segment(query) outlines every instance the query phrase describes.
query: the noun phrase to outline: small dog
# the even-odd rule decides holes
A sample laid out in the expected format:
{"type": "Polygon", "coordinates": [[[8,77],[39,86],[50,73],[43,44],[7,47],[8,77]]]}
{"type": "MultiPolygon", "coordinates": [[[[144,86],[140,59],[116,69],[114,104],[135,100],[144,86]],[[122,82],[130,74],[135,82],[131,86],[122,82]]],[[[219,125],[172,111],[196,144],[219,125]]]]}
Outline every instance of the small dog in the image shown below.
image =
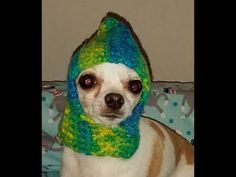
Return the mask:
{"type": "MultiPolygon", "coordinates": [[[[139,122],[140,140],[137,151],[128,159],[124,159],[106,156],[107,157],[95,156],[88,156],[82,153],[76,152],[67,147],[64,148],[61,171],[61,176],[64,177],[194,177],[194,151],[193,146],[179,135],[165,126],[155,121],[142,117],[139,122]]],[[[138,75],[135,71],[123,64],[103,63],[87,69],[80,73],[76,80],[79,99],[85,113],[92,118],[94,122],[115,127],[122,121],[129,116],[139,100],[142,88],[142,84],[138,75]]]]}
{"type": "Polygon", "coordinates": [[[67,105],[59,125],[58,137],[64,146],[61,171],[61,177],[193,177],[194,171],[193,160],[193,146],[186,140],[176,133],[160,123],[143,117],[141,115],[149,96],[151,85],[151,76],[147,58],[138,40],[127,21],[114,14],[108,14],[102,21],[98,30],[76,50],[70,63],[67,82],[68,84],[67,105]]]}

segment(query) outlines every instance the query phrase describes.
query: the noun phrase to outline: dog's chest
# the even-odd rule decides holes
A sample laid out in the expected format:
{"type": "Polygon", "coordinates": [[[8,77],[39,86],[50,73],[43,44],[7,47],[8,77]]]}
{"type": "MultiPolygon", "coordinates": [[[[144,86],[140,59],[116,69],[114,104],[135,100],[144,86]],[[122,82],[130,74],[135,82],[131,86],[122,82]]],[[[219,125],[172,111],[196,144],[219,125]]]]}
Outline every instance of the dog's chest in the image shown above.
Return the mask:
{"type": "Polygon", "coordinates": [[[128,177],[135,176],[135,171],[137,170],[128,170],[138,168],[134,166],[134,161],[131,159],[125,160],[116,158],[104,157],[86,157],[83,155],[79,155],[80,177],[98,177],[96,176],[104,177],[128,177]]]}
{"type": "MultiPolygon", "coordinates": [[[[71,169],[66,172],[68,176],[73,177],[79,175],[79,177],[133,177],[144,177],[148,166],[148,154],[145,154],[146,158],[141,157],[143,153],[140,153],[140,149],[138,149],[136,153],[129,159],[123,159],[108,157],[107,157],[85,156],[85,155],[77,153],[72,156],[67,156],[66,158],[67,164],[70,163],[70,168],[71,169]],[[145,166],[143,165],[146,164],[145,166]],[[68,174],[71,173],[70,175],[68,174]]],[[[69,149],[65,149],[66,153],[64,154],[68,154],[69,149]]]]}
{"type": "MultiPolygon", "coordinates": [[[[86,156],[86,155],[74,152],[67,148],[65,148],[63,156],[63,165],[65,165],[62,172],[66,174],[65,176],[72,177],[76,176],[83,177],[143,177],[147,176],[147,173],[151,157],[152,141],[152,136],[144,137],[142,131],[140,132],[141,138],[139,147],[133,156],[129,159],[124,159],[108,157],[86,156]]],[[[147,129],[141,125],[142,129],[147,129]]]]}

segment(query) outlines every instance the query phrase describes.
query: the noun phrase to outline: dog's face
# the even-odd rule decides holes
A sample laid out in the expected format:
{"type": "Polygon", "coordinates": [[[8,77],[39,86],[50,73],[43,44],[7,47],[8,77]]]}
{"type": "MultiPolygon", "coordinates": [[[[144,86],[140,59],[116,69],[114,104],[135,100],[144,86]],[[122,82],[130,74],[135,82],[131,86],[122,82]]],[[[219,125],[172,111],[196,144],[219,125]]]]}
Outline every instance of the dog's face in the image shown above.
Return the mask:
{"type": "Polygon", "coordinates": [[[79,96],[79,100],[85,112],[89,117],[93,118],[96,123],[101,123],[114,126],[131,115],[133,109],[139,101],[142,90],[142,85],[141,81],[139,77],[135,71],[122,64],[117,64],[105,63],[103,64],[97,65],[84,71],[78,76],[76,80],[77,86],[77,91],[79,96]]]}

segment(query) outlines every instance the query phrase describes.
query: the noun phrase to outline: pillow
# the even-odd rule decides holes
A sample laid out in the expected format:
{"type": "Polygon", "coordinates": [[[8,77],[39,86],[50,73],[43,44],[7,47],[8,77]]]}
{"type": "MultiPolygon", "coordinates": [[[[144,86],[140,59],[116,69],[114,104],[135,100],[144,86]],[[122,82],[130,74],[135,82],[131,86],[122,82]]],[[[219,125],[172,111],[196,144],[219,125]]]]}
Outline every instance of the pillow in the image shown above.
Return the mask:
{"type": "Polygon", "coordinates": [[[152,82],[152,89],[150,98],[147,104],[144,108],[144,115],[159,121],[174,130],[182,136],[189,141],[193,143],[194,141],[194,87],[193,83],[169,82],[157,82],[152,82]],[[176,93],[168,93],[164,92],[169,88],[172,88],[176,90],[176,93]]]}
{"type": "Polygon", "coordinates": [[[57,137],[56,138],[57,133],[57,129],[59,121],[64,111],[64,109],[66,101],[66,82],[43,82],[42,95],[42,175],[46,175],[50,176],[55,175],[54,172],[58,172],[60,168],[60,161],[62,153],[62,148],[60,144],[58,144],[57,137]]]}

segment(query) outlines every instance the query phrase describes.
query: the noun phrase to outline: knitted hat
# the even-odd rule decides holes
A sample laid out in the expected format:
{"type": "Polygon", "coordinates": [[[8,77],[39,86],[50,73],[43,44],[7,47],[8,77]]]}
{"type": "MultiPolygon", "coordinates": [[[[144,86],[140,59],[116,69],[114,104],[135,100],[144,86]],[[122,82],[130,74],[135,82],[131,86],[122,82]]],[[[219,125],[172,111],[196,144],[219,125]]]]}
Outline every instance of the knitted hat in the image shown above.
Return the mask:
{"type": "Polygon", "coordinates": [[[61,142],[66,146],[77,152],[83,153],[87,155],[104,156],[109,156],[122,158],[126,159],[131,157],[138,148],[140,136],[139,133],[139,120],[145,104],[149,98],[150,86],[150,77],[148,65],[142,50],[135,35],[130,26],[124,19],[114,14],[108,13],[101,22],[99,28],[92,36],[92,37],[84,42],[73,55],[69,67],[67,83],[68,94],[67,97],[67,105],[62,119],[59,125],[59,130],[58,134],[61,142]],[[143,89],[139,101],[133,110],[132,114],[121,122],[120,122],[118,127],[113,127],[106,125],[95,123],[92,118],[88,117],[84,111],[79,101],[76,85],[76,79],[81,72],[96,65],[102,64],[104,63],[123,64],[132,69],[135,70],[141,79],[143,89]]]}

